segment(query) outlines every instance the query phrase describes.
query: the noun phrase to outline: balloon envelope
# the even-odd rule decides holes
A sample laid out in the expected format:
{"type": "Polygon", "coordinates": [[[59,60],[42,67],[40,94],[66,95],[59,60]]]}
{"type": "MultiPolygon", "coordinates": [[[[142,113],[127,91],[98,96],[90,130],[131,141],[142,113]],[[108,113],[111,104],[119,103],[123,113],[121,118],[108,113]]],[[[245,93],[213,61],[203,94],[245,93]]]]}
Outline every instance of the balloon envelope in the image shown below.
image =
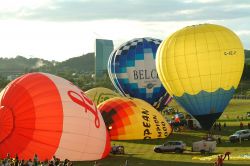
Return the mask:
{"type": "Polygon", "coordinates": [[[13,158],[15,154],[19,154],[19,158],[28,160],[33,157],[36,152],[40,160],[51,159],[54,155],[60,159],[79,160],[94,160],[103,158],[109,153],[110,147],[109,137],[103,120],[101,114],[97,110],[95,104],[89,99],[85,95],[81,90],[65,79],[53,75],[42,73],[30,73],[22,76],[11,82],[0,94],[0,150],[0,155],[3,159],[9,152],[13,158]]]}
{"type": "Polygon", "coordinates": [[[142,100],[133,98],[133,99],[122,97],[117,97],[108,100],[98,105],[98,109],[100,110],[105,122],[105,123],[109,130],[111,139],[114,140],[126,140],[145,139],[166,138],[172,131],[170,126],[166,121],[162,115],[152,106],[146,102],[142,100]]]}
{"type": "Polygon", "coordinates": [[[101,87],[96,87],[98,88],[93,88],[85,92],[86,96],[92,100],[96,105],[98,105],[103,102],[111,98],[117,97],[121,96],[119,94],[107,88],[101,87]]]}
{"type": "Polygon", "coordinates": [[[232,97],[234,92],[238,85],[242,74],[244,62],[244,51],[240,39],[230,30],[222,26],[210,24],[201,24],[199,25],[189,26],[178,31],[162,42],[157,52],[156,64],[159,77],[167,90],[174,98],[179,103],[191,114],[198,120],[204,129],[210,129],[216,119],[218,119],[222,113],[232,97]]]}
{"type": "Polygon", "coordinates": [[[125,96],[139,98],[146,101],[152,105],[156,104],[159,100],[166,92],[166,91],[158,77],[156,69],[155,60],[156,52],[158,47],[162,40],[150,38],[136,38],[125,43],[112,52],[109,59],[108,66],[108,70],[110,78],[112,82],[118,91],[125,96]]]}

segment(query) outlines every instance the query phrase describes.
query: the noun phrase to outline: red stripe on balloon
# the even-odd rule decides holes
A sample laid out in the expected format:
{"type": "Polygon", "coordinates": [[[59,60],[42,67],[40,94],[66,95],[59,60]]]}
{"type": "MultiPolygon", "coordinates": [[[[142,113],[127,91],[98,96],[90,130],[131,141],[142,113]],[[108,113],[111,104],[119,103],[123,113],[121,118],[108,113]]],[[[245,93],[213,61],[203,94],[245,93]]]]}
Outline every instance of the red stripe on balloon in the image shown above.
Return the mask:
{"type": "MultiPolygon", "coordinates": [[[[0,143],[0,156],[3,157],[9,152],[13,158],[16,153],[17,153],[21,159],[28,159],[33,157],[35,153],[39,155],[39,159],[43,160],[47,158],[50,159],[55,153],[58,147],[60,140],[62,132],[63,124],[63,109],[60,95],[54,83],[46,76],[42,74],[38,73],[34,73],[25,75],[12,83],[5,93],[4,97],[2,98],[1,105],[7,108],[12,111],[13,117],[13,129],[11,133],[0,143]]],[[[4,117],[0,116],[0,120],[4,117]]]]}

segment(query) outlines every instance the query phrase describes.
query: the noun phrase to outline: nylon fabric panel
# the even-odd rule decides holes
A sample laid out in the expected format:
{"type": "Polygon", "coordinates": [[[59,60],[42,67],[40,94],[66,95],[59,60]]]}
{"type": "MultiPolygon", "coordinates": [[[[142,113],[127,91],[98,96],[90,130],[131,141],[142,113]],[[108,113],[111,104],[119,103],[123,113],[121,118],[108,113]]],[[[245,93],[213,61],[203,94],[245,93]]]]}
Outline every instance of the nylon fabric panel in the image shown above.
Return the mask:
{"type": "Polygon", "coordinates": [[[162,51],[159,51],[159,56],[163,62],[157,61],[161,67],[160,71],[166,72],[163,79],[164,82],[168,82],[167,85],[169,85],[175,96],[180,96],[184,93],[195,94],[199,93],[199,91],[204,90],[208,92],[213,92],[220,88],[228,90],[233,86],[235,89],[238,85],[240,77],[238,73],[242,73],[244,61],[244,54],[242,45],[238,37],[233,32],[226,28],[217,25],[203,24],[205,25],[187,27],[175,33],[165,41],[163,42],[161,47],[162,51]]]}
{"type": "Polygon", "coordinates": [[[47,158],[51,158],[54,154],[58,146],[60,139],[62,128],[62,107],[59,94],[53,82],[46,77],[41,74],[28,74],[17,79],[8,85],[4,95],[1,100],[1,104],[11,109],[13,114],[14,122],[14,127],[12,132],[7,139],[0,143],[1,155],[3,158],[7,152],[11,154],[14,158],[14,154],[18,153],[19,157],[27,160],[33,157],[35,153],[39,154],[39,158],[43,160],[47,158]],[[58,120],[58,117],[61,117],[61,120],[58,120]],[[55,127],[51,128],[52,124],[55,127]]]}
{"type": "Polygon", "coordinates": [[[106,135],[107,135],[106,127],[101,115],[93,101],[87,98],[87,97],[82,90],[75,86],[70,82],[59,77],[48,74],[46,74],[56,85],[61,98],[63,109],[63,128],[60,143],[56,152],[54,154],[62,159],[68,159],[74,161],[96,160],[106,156],[110,149],[110,144],[109,140],[106,135]]]}
{"type": "Polygon", "coordinates": [[[108,71],[113,73],[109,73],[110,78],[117,89],[122,95],[129,97],[136,97],[144,100],[148,102],[153,105],[163,96],[166,92],[163,86],[159,80],[157,75],[155,63],[156,52],[159,45],[161,41],[157,39],[149,38],[137,38],[139,39],[134,39],[127,42],[123,44],[119,47],[110,55],[108,67],[109,67],[108,71]]]}
{"type": "Polygon", "coordinates": [[[98,105],[98,108],[101,112],[107,127],[111,129],[109,132],[112,140],[126,140],[145,139],[149,139],[162,138],[166,137],[170,134],[172,129],[167,123],[160,113],[159,113],[149,104],[142,100],[138,99],[132,99],[117,97],[108,100],[98,105]]]}

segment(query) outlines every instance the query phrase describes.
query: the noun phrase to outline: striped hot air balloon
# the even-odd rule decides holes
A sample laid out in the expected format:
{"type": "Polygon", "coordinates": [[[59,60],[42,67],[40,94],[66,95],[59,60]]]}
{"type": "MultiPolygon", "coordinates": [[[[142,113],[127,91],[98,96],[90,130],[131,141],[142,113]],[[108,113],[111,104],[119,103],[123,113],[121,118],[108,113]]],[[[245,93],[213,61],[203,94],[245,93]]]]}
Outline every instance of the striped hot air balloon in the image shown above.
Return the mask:
{"type": "Polygon", "coordinates": [[[61,159],[80,160],[94,160],[104,158],[109,153],[110,147],[109,137],[102,117],[95,105],[81,90],[65,79],[50,74],[40,73],[31,73],[22,76],[11,82],[0,94],[0,155],[2,158],[6,156],[6,153],[10,153],[13,158],[15,154],[19,154],[19,158],[29,160],[36,153],[41,160],[50,159],[55,155],[61,159]]]}

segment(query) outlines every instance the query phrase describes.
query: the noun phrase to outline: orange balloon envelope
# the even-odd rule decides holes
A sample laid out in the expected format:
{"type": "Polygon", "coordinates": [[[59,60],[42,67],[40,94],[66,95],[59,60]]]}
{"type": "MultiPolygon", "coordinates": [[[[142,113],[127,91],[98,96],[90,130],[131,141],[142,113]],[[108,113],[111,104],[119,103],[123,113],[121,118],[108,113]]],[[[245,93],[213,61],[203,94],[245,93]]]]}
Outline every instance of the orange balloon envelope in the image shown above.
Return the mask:
{"type": "Polygon", "coordinates": [[[166,138],[172,131],[170,126],[166,121],[162,115],[152,106],[148,103],[140,99],[135,98],[131,99],[123,97],[114,97],[116,98],[109,99],[98,105],[98,109],[100,110],[106,125],[108,128],[110,134],[111,140],[126,140],[145,139],[166,138]]]}
{"type": "Polygon", "coordinates": [[[103,158],[108,155],[110,148],[110,142],[105,125],[101,115],[92,101],[86,97],[84,93],[78,88],[68,81],[62,78],[50,74],[40,73],[31,73],[22,76],[11,82],[0,94],[0,157],[5,157],[6,153],[10,153],[13,158],[15,154],[18,154],[20,159],[27,159],[32,158],[36,152],[40,160],[51,159],[54,155],[60,159],[79,160],[94,160],[103,158]]]}

